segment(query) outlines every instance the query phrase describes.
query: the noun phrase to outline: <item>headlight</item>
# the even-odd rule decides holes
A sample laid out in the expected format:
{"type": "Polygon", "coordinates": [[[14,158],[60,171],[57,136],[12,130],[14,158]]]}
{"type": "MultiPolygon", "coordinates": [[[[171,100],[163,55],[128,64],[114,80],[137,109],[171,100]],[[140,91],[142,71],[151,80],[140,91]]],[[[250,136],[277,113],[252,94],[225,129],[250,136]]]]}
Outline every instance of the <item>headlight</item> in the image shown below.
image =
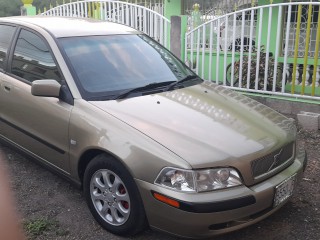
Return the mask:
{"type": "Polygon", "coordinates": [[[169,168],[164,168],[160,173],[157,178],[155,182],[155,183],[166,187],[185,192],[195,192],[194,179],[194,172],[192,171],[184,170],[169,168]]]}
{"type": "Polygon", "coordinates": [[[201,192],[227,188],[242,185],[242,182],[240,176],[236,170],[232,168],[220,168],[201,170],[194,171],[190,170],[177,169],[173,168],[164,168],[160,173],[156,179],[155,184],[170,188],[178,191],[185,192],[201,192]]]}
{"type": "Polygon", "coordinates": [[[206,170],[196,171],[196,180],[197,190],[198,192],[215,190],[220,189],[232,187],[241,185],[242,183],[241,179],[238,173],[235,169],[229,168],[220,168],[216,169],[212,169],[206,170]]]}

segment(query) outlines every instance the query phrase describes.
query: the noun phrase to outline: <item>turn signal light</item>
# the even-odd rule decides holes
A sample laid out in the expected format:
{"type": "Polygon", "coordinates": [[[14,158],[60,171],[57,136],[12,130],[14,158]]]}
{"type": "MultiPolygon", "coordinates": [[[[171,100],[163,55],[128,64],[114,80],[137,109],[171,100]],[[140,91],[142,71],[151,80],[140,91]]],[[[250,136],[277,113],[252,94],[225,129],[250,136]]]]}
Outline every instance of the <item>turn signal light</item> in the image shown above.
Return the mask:
{"type": "Polygon", "coordinates": [[[177,201],[167,197],[163,195],[157,193],[153,193],[153,196],[158,200],[171,206],[178,208],[180,207],[180,203],[177,201]]]}

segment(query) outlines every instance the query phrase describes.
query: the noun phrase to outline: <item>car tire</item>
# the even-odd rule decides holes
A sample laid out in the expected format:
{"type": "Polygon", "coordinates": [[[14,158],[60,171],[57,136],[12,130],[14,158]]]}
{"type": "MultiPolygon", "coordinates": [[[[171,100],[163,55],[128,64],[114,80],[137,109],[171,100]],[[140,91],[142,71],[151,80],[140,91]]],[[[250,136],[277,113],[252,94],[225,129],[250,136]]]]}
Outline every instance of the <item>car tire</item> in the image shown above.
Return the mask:
{"type": "Polygon", "coordinates": [[[132,236],[144,230],[147,225],[147,222],[141,198],[137,187],[132,176],[122,163],[114,158],[106,154],[101,154],[94,158],[91,161],[86,168],[84,175],[84,193],[87,203],[92,214],[98,223],[107,230],[112,233],[123,236],[132,236]]]}

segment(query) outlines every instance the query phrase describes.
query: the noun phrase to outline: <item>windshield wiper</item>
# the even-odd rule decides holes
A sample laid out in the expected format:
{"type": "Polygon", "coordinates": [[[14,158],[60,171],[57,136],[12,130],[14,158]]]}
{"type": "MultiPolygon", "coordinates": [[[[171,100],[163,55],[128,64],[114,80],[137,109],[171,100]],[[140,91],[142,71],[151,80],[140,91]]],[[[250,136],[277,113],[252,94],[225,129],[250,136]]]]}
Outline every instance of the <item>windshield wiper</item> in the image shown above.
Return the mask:
{"type": "Polygon", "coordinates": [[[141,87],[138,87],[126,90],[121,93],[114,98],[114,100],[126,98],[125,97],[132,93],[137,92],[145,91],[154,89],[169,85],[170,86],[171,84],[177,82],[175,81],[167,81],[165,82],[159,82],[151,83],[141,87]]]}
{"type": "Polygon", "coordinates": [[[168,86],[166,90],[168,91],[172,90],[175,86],[179,85],[185,82],[187,82],[191,80],[200,79],[197,75],[187,75],[186,77],[178,81],[176,81],[172,83],[168,86]]]}

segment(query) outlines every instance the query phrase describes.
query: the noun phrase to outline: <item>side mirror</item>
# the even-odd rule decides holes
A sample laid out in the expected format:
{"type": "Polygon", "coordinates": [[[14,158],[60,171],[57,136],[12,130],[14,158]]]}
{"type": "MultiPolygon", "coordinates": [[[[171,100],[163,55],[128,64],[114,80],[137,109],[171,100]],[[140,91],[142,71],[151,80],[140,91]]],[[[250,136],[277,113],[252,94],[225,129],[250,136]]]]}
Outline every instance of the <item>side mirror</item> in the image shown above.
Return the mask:
{"type": "Polygon", "coordinates": [[[61,86],[62,85],[55,80],[51,80],[49,79],[47,80],[37,80],[32,82],[31,89],[31,94],[35,96],[50,97],[55,97],[59,98],[61,86]]]}

